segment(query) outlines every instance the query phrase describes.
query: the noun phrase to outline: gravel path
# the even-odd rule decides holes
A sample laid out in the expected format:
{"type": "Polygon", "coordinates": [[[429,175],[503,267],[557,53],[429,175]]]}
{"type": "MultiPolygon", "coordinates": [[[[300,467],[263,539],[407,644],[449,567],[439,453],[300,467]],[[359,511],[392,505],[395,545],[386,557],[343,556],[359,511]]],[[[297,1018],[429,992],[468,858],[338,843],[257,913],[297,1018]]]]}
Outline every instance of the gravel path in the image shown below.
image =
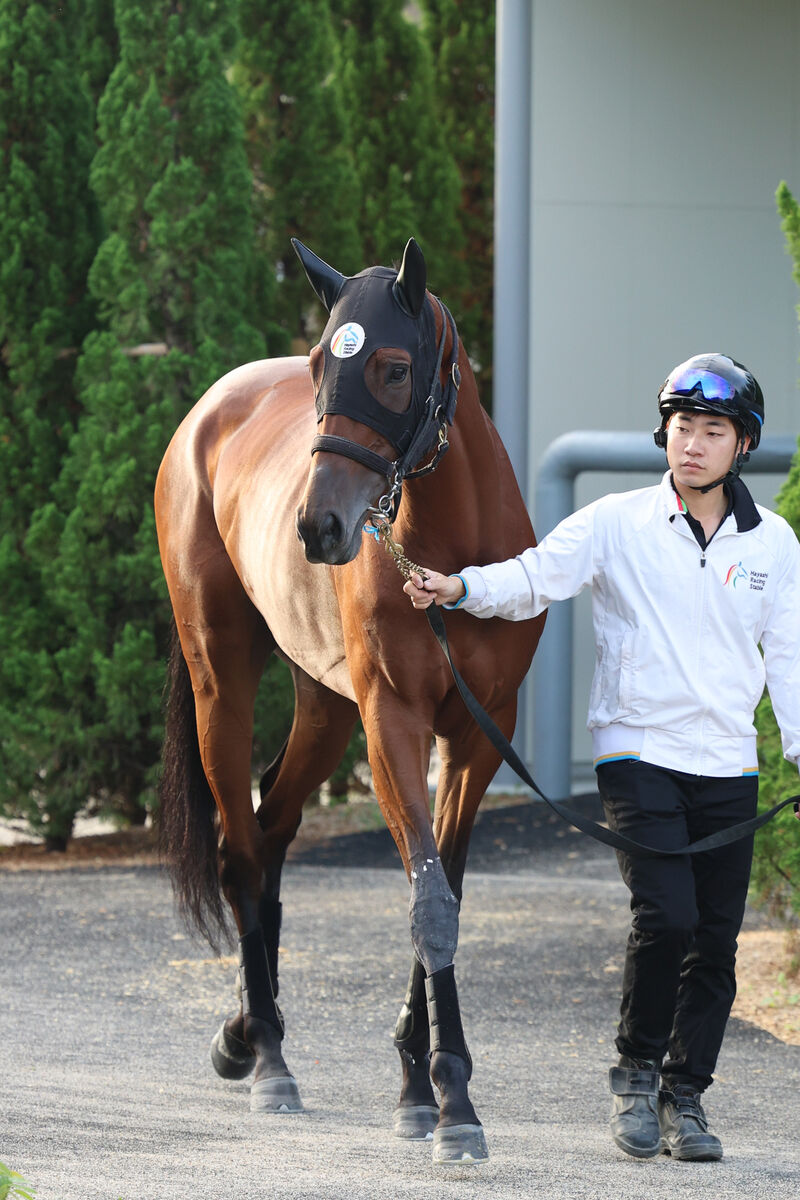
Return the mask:
{"type": "Polygon", "coordinates": [[[457,965],[466,1031],[475,1063],[472,1097],[486,1129],[491,1158],[482,1168],[432,1168],[429,1145],[400,1143],[389,1133],[400,1073],[390,1039],[410,966],[405,878],[392,860],[382,858],[382,835],[357,835],[342,866],[333,850],[302,854],[286,867],[280,999],[287,1018],[286,1058],[297,1077],[308,1112],[296,1117],[250,1116],[246,1084],[218,1080],[208,1061],[209,1040],[232,1001],[233,958],[218,962],[186,935],[175,916],[168,880],[155,868],[0,873],[0,1001],[3,1023],[0,1041],[0,1158],[37,1186],[37,1200],[192,1200],[196,1197],[376,1200],[405,1197],[516,1197],[710,1200],[795,1200],[800,1194],[800,1156],[793,1120],[800,1092],[800,1049],[732,1020],[707,1108],[727,1151],[721,1164],[681,1164],[664,1157],[643,1164],[619,1154],[607,1135],[608,1083],[628,903],[611,855],[555,831],[547,854],[524,856],[513,853],[513,818],[499,835],[491,824],[466,882],[457,965]]]}

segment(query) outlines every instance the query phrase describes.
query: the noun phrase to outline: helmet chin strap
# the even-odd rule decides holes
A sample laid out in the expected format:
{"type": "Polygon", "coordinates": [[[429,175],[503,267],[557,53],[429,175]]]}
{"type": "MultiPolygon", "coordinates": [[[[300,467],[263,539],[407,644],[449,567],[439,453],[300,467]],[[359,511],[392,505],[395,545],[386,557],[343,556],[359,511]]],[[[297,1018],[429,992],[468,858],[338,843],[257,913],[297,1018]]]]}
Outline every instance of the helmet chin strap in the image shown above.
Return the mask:
{"type": "Polygon", "coordinates": [[[739,477],[742,466],[750,459],[749,451],[744,451],[744,438],[742,438],[739,444],[739,448],[735,460],[730,469],[727,473],[710,484],[700,487],[689,485],[692,490],[696,490],[701,494],[706,494],[715,488],[728,482],[732,482],[739,477]]]}

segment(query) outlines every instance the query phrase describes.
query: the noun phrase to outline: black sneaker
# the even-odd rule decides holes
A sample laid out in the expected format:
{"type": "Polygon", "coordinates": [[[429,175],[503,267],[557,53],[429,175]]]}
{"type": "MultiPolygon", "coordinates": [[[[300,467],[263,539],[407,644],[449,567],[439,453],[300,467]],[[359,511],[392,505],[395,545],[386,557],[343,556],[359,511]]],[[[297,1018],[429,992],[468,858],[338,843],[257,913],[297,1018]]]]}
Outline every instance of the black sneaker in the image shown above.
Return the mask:
{"type": "Polygon", "coordinates": [[[723,1152],[722,1145],[718,1137],[708,1131],[708,1122],[700,1100],[700,1093],[691,1085],[677,1084],[670,1088],[661,1088],[658,1099],[658,1115],[662,1150],[678,1160],[697,1161],[716,1161],[722,1158],[723,1152]]]}
{"type": "Polygon", "coordinates": [[[661,1148],[661,1134],[658,1115],[658,1101],[660,1074],[660,1064],[654,1060],[628,1058],[623,1055],[617,1067],[609,1068],[609,1081],[613,1099],[610,1124],[612,1137],[617,1146],[627,1154],[637,1158],[650,1158],[656,1156],[661,1148]]]}

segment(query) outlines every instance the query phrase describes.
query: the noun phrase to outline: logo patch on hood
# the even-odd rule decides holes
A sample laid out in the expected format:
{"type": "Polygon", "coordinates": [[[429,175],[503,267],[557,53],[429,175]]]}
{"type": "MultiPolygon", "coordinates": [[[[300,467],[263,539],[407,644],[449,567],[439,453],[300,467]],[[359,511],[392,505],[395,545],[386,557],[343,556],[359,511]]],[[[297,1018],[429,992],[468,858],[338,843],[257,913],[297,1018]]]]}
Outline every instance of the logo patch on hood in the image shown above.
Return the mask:
{"type": "Polygon", "coordinates": [[[356,322],[352,321],[339,327],[332,335],[330,345],[331,352],[337,359],[344,359],[352,357],[360,351],[364,344],[366,336],[364,328],[356,322]]]}

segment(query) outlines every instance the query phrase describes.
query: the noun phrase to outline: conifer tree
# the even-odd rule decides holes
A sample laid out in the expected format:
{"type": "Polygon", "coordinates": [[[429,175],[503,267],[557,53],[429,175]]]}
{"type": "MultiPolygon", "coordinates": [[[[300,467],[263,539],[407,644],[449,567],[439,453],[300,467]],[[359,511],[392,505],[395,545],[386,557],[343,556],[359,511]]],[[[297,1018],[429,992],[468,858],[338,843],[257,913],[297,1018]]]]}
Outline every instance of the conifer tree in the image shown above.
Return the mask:
{"type": "Polygon", "coordinates": [[[494,130],[495,5],[481,0],[421,0],[425,18],[423,29],[434,57],[438,112],[448,145],[452,150],[461,178],[459,217],[463,238],[461,253],[464,267],[458,300],[461,332],[472,356],[483,404],[491,410],[493,304],[494,130]]]}
{"type": "MultiPolygon", "coordinates": [[[[789,924],[797,927],[800,910],[800,841],[795,823],[787,816],[776,819],[758,833],[755,845],[752,880],[756,897],[789,924]]],[[[800,792],[796,768],[783,757],[781,739],[768,696],[764,696],[756,715],[760,771],[759,808],[767,809],[793,793],[800,792]]],[[[786,248],[793,261],[793,277],[800,286],[800,206],[784,181],[777,190],[777,203],[786,240],[786,248]]],[[[800,444],[788,475],[777,497],[776,509],[790,524],[800,539],[800,444]]]]}
{"type": "MultiPolygon", "coordinates": [[[[342,44],[342,87],[347,106],[347,125],[360,180],[360,229],[364,242],[365,262],[389,264],[399,259],[408,237],[414,235],[424,251],[431,287],[448,300],[459,294],[463,268],[460,256],[462,237],[459,224],[460,184],[458,171],[437,112],[432,54],[416,23],[405,16],[403,0],[332,0],[332,9],[342,44]]],[[[461,315],[456,304],[450,304],[458,321],[461,315]]]]}
{"type": "Polygon", "coordinates": [[[152,509],[152,491],[158,464],[177,423],[215,378],[241,362],[262,356],[274,330],[268,319],[269,281],[255,277],[250,177],[244,151],[241,112],[226,73],[237,38],[234,0],[206,0],[183,6],[156,0],[146,7],[134,0],[115,0],[121,54],[97,109],[100,146],[92,166],[92,182],[101,203],[107,231],[90,271],[90,286],[106,328],[86,337],[77,371],[82,413],[57,485],[57,499],[68,516],[51,507],[40,536],[56,544],[51,588],[61,613],[64,637],[57,659],[62,685],[76,716],[74,734],[65,733],[65,751],[80,747],[76,787],[85,796],[136,819],[149,795],[160,752],[160,703],[170,613],[157,552],[152,509]]]}
{"type": "Polygon", "coordinates": [[[242,97],[246,121],[248,155],[255,182],[260,245],[267,260],[280,279],[275,305],[282,326],[292,338],[315,341],[323,311],[316,305],[303,270],[291,247],[290,237],[297,237],[347,275],[364,267],[357,223],[359,213],[358,180],[350,152],[340,90],[338,46],[334,35],[328,0],[241,0],[242,39],[234,78],[242,97]]]}
{"type": "Polygon", "coordinates": [[[114,0],[83,0],[83,13],[78,25],[79,35],[78,50],[80,69],[95,106],[103,92],[118,57],[119,45],[114,16],[114,0]]]}
{"type": "Polygon", "coordinates": [[[0,211],[0,596],[0,808],[27,816],[31,824],[57,842],[71,825],[76,799],[73,787],[74,762],[59,750],[57,730],[71,726],[72,713],[61,691],[55,657],[61,643],[60,616],[49,593],[53,548],[41,542],[41,522],[52,506],[53,485],[75,424],[78,407],[74,389],[75,349],[95,321],[87,294],[86,277],[99,237],[98,212],[87,183],[93,150],[93,110],[78,73],[76,23],[54,16],[53,6],[21,0],[0,0],[0,211]]]}

